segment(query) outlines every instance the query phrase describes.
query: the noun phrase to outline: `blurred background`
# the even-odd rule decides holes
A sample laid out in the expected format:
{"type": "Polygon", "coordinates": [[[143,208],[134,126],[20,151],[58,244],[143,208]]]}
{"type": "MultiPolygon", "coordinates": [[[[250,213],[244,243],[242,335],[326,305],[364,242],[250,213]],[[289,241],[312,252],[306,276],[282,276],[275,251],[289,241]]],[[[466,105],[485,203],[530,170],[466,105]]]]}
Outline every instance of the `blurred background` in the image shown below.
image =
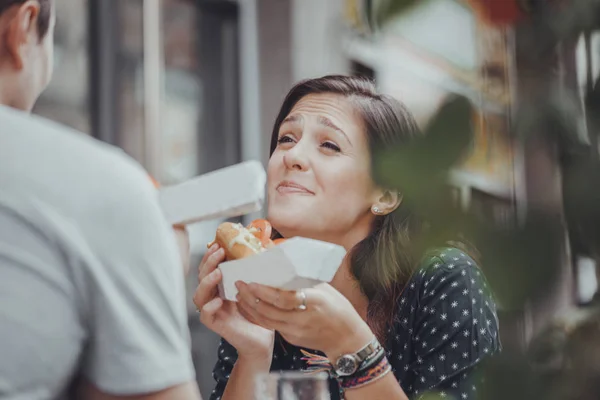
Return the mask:
{"type": "MultiPolygon", "coordinates": [[[[357,74],[375,78],[380,90],[398,97],[410,108],[425,128],[448,98],[458,95],[468,100],[472,135],[465,156],[448,171],[446,185],[456,206],[499,232],[523,225],[533,210],[542,213],[542,219],[556,221],[559,235],[531,252],[551,250],[551,257],[539,257],[547,271],[544,289],[523,297],[517,304],[501,308],[500,319],[505,352],[520,353],[552,317],[584,307],[592,301],[597,290],[595,253],[587,230],[574,231],[565,202],[566,176],[584,179],[586,188],[597,186],[590,175],[575,169],[565,173],[564,155],[584,154],[557,150],[562,144],[573,142],[597,155],[597,140],[589,132],[591,124],[585,105],[599,72],[600,37],[590,29],[575,29],[546,43],[549,33],[538,38],[535,23],[519,23],[545,3],[511,0],[424,0],[420,1],[326,0],[58,0],[54,80],[36,105],[35,112],[121,148],[141,163],[165,186],[244,160],[257,159],[266,163],[272,124],[286,91],[298,80],[332,73],[357,74]],[[520,117],[531,103],[546,114],[529,112],[529,120],[520,117]],[[555,131],[561,122],[574,132],[567,136],[555,131]],[[523,141],[519,129],[538,133],[523,141]],[[549,123],[545,117],[561,115],[568,116],[549,123]]],[[[189,318],[198,378],[205,399],[212,389],[211,371],[215,361],[218,338],[201,327],[190,300],[189,318]]],[[[193,266],[189,279],[190,299],[196,277],[196,267],[220,220],[191,226],[193,266]]],[[[518,276],[505,273],[506,286],[517,285],[518,276]]],[[[506,262],[508,270],[527,269],[530,265],[506,262]]],[[[509,246],[500,252],[519,251],[509,246]]],[[[556,25],[542,24],[556,30],[556,25]]],[[[454,135],[449,125],[447,135],[454,135]]]]}

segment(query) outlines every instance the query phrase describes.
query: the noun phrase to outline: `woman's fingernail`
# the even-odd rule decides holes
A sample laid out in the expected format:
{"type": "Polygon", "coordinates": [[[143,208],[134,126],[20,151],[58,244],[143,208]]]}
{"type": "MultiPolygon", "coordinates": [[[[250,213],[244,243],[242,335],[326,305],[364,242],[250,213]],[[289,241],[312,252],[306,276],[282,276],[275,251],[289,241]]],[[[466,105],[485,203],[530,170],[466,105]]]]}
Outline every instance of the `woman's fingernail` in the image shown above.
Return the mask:
{"type": "Polygon", "coordinates": [[[236,299],[238,302],[241,301],[241,297],[239,293],[237,294],[236,295],[236,299]]]}
{"type": "Polygon", "coordinates": [[[218,245],[219,244],[215,243],[210,247],[209,251],[212,252],[216,251],[216,250],[218,246],[218,245]]]}
{"type": "Polygon", "coordinates": [[[242,281],[239,281],[235,282],[235,285],[238,290],[241,290],[243,287],[243,283],[242,281]]]}

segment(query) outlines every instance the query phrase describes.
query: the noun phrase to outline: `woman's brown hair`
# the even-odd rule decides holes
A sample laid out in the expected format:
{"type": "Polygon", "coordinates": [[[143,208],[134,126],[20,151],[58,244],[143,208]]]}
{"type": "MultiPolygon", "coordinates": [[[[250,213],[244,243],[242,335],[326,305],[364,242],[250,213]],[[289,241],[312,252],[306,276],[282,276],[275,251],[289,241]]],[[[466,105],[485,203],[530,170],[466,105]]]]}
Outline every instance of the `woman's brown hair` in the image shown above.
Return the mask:
{"type": "MultiPolygon", "coordinates": [[[[358,281],[361,289],[369,301],[367,322],[381,342],[385,339],[386,328],[393,322],[396,310],[396,304],[418,261],[413,257],[411,239],[421,228],[421,221],[402,203],[395,211],[387,215],[375,217],[370,234],[350,250],[351,271],[358,281]]],[[[352,76],[331,75],[320,78],[301,81],[290,90],[282,105],[273,127],[270,150],[271,155],[277,146],[277,142],[280,126],[298,101],[307,95],[325,93],[337,94],[349,100],[364,123],[366,135],[372,159],[376,156],[377,150],[384,147],[408,144],[419,132],[415,119],[406,107],[399,101],[392,97],[378,93],[373,82],[365,78],[352,76]]],[[[399,187],[386,189],[399,191],[399,187]]]]}

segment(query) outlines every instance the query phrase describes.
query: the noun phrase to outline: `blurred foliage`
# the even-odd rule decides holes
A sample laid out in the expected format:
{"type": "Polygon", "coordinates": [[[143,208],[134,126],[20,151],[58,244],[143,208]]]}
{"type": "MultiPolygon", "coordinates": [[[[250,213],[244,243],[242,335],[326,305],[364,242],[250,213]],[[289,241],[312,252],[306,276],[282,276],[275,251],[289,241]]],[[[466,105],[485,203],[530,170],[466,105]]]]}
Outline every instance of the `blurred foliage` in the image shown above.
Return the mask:
{"type": "MultiPolygon", "coordinates": [[[[598,134],[600,130],[600,79],[594,82],[589,72],[583,107],[574,81],[569,88],[559,76],[562,72],[558,66],[561,46],[573,45],[580,36],[600,29],[600,0],[583,0],[549,1],[529,1],[527,18],[519,20],[515,27],[517,64],[519,71],[517,92],[519,101],[511,110],[512,119],[511,134],[523,149],[545,142],[556,155],[562,179],[562,201],[541,207],[527,203],[527,213],[505,227],[483,220],[457,207],[448,190],[448,173],[463,159],[473,140],[471,101],[462,97],[453,97],[445,103],[424,130],[424,135],[408,146],[379,149],[372,168],[379,184],[400,189],[407,204],[428,223],[428,228],[415,242],[416,253],[451,239],[467,238],[480,254],[481,265],[503,311],[522,310],[533,301],[551,293],[557,284],[568,241],[574,254],[600,257],[600,164],[598,152],[598,134]]],[[[531,352],[504,352],[486,365],[486,380],[480,392],[480,399],[600,399],[600,389],[585,389],[600,381],[600,350],[593,351],[594,357],[587,357],[583,346],[600,349],[600,316],[581,336],[570,336],[561,331],[545,331],[539,340],[548,342],[542,346],[535,339],[531,352]],[[560,361],[566,353],[577,354],[571,364],[560,361]],[[573,368],[573,362],[586,366],[573,368]],[[553,369],[553,363],[562,367],[553,369]]],[[[416,5],[412,0],[374,1],[373,19],[380,25],[416,5]]],[[[440,394],[432,393],[428,399],[438,399],[440,394]]]]}
{"type": "Polygon", "coordinates": [[[429,0],[370,0],[371,5],[370,10],[368,10],[369,19],[375,29],[384,25],[389,21],[398,15],[409,10],[417,4],[421,4],[429,0]]]}
{"type": "Polygon", "coordinates": [[[376,179],[381,186],[398,188],[403,194],[404,200],[414,212],[429,223],[429,227],[420,238],[415,238],[414,250],[417,256],[432,246],[437,246],[450,240],[459,240],[464,237],[472,243],[483,258],[482,266],[503,309],[521,308],[528,299],[542,293],[547,286],[557,275],[561,248],[560,241],[564,239],[562,226],[553,219],[532,210],[525,221],[508,229],[496,226],[488,221],[480,220],[456,207],[448,191],[448,172],[462,160],[473,139],[473,130],[471,125],[472,105],[465,97],[453,97],[443,105],[425,129],[424,134],[409,145],[380,149],[373,166],[376,179]]]}
{"type": "MultiPolygon", "coordinates": [[[[589,184],[600,179],[597,151],[589,147],[590,137],[596,134],[599,125],[600,85],[596,82],[586,96],[587,127],[577,95],[547,80],[547,73],[541,72],[524,77],[534,82],[519,82],[523,86],[532,88],[532,96],[523,96],[519,107],[511,112],[514,116],[513,135],[524,145],[536,135],[544,135],[544,140],[557,146],[563,172],[564,210],[538,210],[530,208],[525,220],[515,222],[510,229],[495,226],[488,221],[481,221],[455,207],[448,191],[448,172],[462,160],[473,140],[471,100],[458,96],[451,98],[442,106],[425,129],[424,135],[407,146],[380,149],[373,168],[377,181],[382,185],[401,189],[406,202],[427,221],[431,227],[421,239],[423,247],[458,234],[473,239],[484,260],[487,273],[503,303],[509,308],[520,307],[554,278],[564,240],[562,214],[566,215],[570,228],[580,231],[580,236],[588,239],[590,249],[600,247],[596,242],[595,226],[600,226],[600,185],[589,184]]],[[[541,48],[556,48],[560,41],[597,26],[599,22],[600,0],[579,0],[551,7],[550,2],[531,4],[529,10],[534,13],[528,20],[521,22],[517,28],[528,35],[519,34],[517,42],[530,61],[541,48]]],[[[387,19],[382,16],[378,21],[384,21],[416,5],[414,0],[390,0],[374,3],[374,14],[388,14],[387,19]]],[[[552,65],[544,66],[538,59],[537,68],[553,69],[552,65]]]]}
{"type": "Polygon", "coordinates": [[[600,76],[595,83],[588,82],[587,91],[585,97],[585,107],[587,118],[587,127],[589,134],[589,146],[571,146],[568,152],[564,152],[563,163],[563,193],[565,214],[575,246],[574,250],[592,257],[600,257],[600,184],[600,162],[598,154],[598,134],[600,130],[600,76]]]}
{"type": "Polygon", "coordinates": [[[520,57],[532,60],[537,60],[546,56],[550,53],[554,52],[558,43],[577,37],[583,32],[597,29],[600,25],[600,0],[544,0],[532,2],[534,5],[531,10],[532,17],[517,26],[520,38],[517,44],[517,53],[520,57]]]}
{"type": "Polygon", "coordinates": [[[405,199],[412,200],[419,198],[427,198],[446,183],[447,171],[463,158],[466,147],[472,142],[473,134],[471,123],[472,104],[466,98],[457,96],[452,98],[443,105],[425,129],[424,134],[416,139],[408,146],[402,144],[395,148],[389,148],[380,149],[378,156],[374,158],[376,163],[373,167],[376,176],[380,184],[389,187],[406,188],[405,199]]]}

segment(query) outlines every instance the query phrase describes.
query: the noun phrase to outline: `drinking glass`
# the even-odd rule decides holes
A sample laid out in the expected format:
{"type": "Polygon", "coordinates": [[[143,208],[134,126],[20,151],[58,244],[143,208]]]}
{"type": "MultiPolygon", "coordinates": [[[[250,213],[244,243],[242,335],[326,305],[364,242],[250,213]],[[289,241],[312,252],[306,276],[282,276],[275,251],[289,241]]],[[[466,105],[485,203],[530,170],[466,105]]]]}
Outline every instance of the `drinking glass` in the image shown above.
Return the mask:
{"type": "Polygon", "coordinates": [[[255,395],[255,400],[330,400],[330,395],[328,385],[328,377],[326,373],[309,373],[294,371],[281,371],[260,375],[257,379],[255,395]]]}

